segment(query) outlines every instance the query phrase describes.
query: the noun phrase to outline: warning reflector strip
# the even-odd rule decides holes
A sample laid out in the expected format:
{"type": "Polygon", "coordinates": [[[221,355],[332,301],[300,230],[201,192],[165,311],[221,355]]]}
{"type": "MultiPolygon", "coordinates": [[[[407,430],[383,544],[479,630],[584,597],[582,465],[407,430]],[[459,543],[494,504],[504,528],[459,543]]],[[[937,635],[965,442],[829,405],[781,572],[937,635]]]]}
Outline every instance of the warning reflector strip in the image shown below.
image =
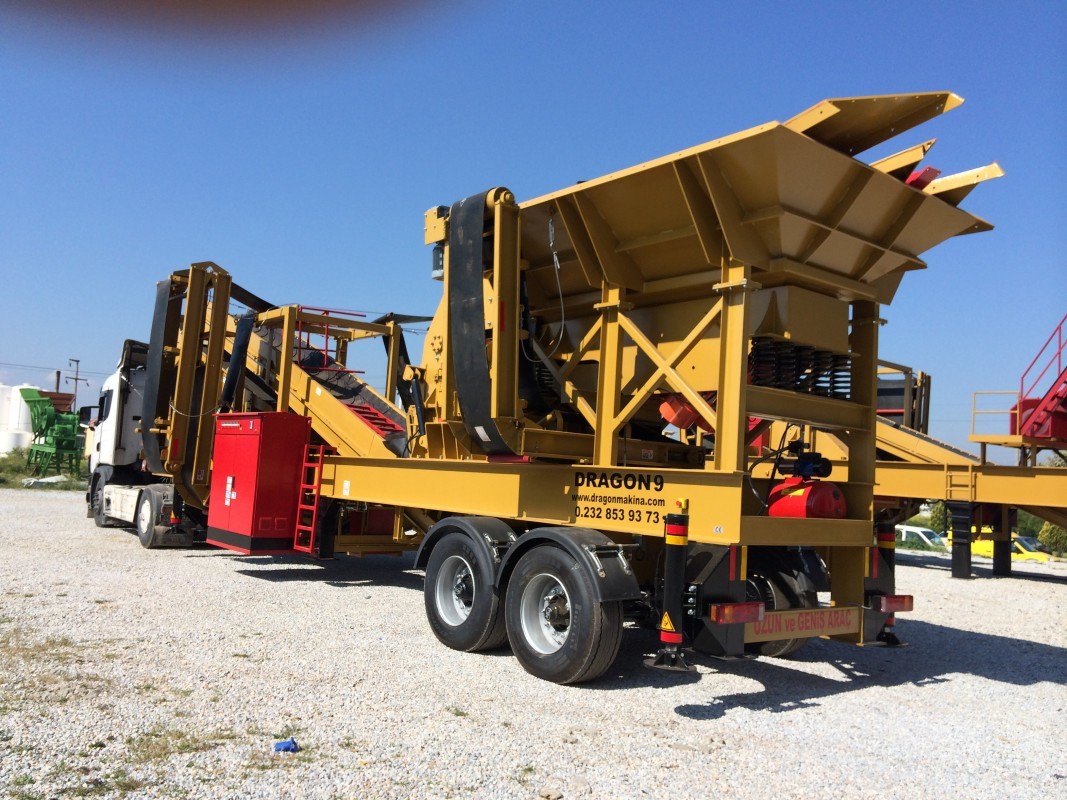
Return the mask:
{"type": "Polygon", "coordinates": [[[763,620],[745,624],[745,642],[749,643],[787,639],[839,635],[859,632],[862,624],[862,608],[843,606],[821,608],[766,612],[763,620]]]}
{"type": "Polygon", "coordinates": [[[754,622],[763,619],[765,615],[765,604],[761,602],[712,604],[709,608],[709,618],[711,622],[718,624],[730,624],[754,622]]]}

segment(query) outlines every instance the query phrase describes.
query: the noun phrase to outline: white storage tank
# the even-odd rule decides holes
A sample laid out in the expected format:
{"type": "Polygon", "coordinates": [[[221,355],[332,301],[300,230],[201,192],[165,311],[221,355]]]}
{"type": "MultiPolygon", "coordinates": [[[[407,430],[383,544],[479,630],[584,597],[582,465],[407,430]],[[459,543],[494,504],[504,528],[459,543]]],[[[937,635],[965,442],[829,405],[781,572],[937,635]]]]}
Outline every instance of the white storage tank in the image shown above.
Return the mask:
{"type": "Polygon", "coordinates": [[[29,408],[24,401],[19,390],[23,388],[33,388],[41,391],[38,387],[28,384],[21,384],[11,388],[9,408],[7,430],[14,432],[23,432],[32,435],[32,418],[29,408]]]}
{"type": "Polygon", "coordinates": [[[38,388],[28,384],[21,384],[17,386],[0,385],[0,454],[5,454],[17,448],[25,448],[32,442],[32,420],[29,408],[23,400],[19,388],[38,388]]]}

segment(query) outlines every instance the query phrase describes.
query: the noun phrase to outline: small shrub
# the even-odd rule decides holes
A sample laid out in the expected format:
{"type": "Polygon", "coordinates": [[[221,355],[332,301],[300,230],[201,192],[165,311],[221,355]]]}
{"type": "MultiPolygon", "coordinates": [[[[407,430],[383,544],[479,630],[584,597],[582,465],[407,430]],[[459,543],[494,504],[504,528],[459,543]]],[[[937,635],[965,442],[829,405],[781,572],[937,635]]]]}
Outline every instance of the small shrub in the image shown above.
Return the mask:
{"type": "Polygon", "coordinates": [[[1041,543],[1045,545],[1055,556],[1064,556],[1067,552],[1067,529],[1045,521],[1039,532],[1037,537],[1041,543]]]}
{"type": "Polygon", "coordinates": [[[942,534],[948,530],[949,525],[948,510],[944,502],[938,502],[933,506],[929,517],[930,523],[930,528],[937,533],[942,534]]]}
{"type": "Polygon", "coordinates": [[[946,548],[927,544],[927,543],[917,539],[903,540],[898,539],[896,545],[898,549],[912,550],[917,551],[945,552],[946,548]]]}

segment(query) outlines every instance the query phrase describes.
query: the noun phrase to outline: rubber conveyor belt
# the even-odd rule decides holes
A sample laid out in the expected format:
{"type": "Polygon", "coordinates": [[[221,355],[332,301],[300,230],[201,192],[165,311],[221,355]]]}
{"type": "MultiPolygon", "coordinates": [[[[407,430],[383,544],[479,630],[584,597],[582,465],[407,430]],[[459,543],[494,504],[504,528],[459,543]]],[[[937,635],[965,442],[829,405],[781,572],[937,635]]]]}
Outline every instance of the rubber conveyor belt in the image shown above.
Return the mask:
{"type": "Polygon", "coordinates": [[[449,305],[450,347],[457,396],[465,428],[472,441],[476,442],[490,455],[513,454],[491,414],[491,385],[486,349],[483,283],[483,267],[485,212],[488,192],[484,192],[454,203],[449,214],[449,263],[447,272],[449,305]]]}

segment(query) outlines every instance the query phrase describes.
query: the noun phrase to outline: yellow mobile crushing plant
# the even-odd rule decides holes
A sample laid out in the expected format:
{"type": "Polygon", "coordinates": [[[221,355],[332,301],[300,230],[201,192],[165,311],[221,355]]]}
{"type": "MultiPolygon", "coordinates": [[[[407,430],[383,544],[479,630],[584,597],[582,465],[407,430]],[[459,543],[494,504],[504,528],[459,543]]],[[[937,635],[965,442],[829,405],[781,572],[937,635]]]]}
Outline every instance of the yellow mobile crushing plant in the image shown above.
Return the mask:
{"type": "Polygon", "coordinates": [[[89,491],[90,511],[100,524],[134,522],[146,547],[205,541],[243,553],[304,552],[314,556],[417,551],[430,627],[446,646],[470,652],[509,644],[526,671],[562,684],[594,679],[612,665],[628,618],[659,628],[661,644],[650,665],[685,670],[685,648],[723,657],[788,654],[814,636],[861,644],[895,644],[893,613],[910,609],[912,598],[894,594],[892,528],[876,532],[873,511],[879,307],[891,301],[905,272],[925,267],[920,254],[948,238],[992,227],[957,206],[975,184],[1001,173],[996,165],[945,178],[922,163],[931,141],[867,164],[856,156],[962,103],[950,92],[826,100],[784,123],[772,122],[523,203],[498,187],[426,213],[425,236],[443,292],[419,359],[409,355],[399,315],[372,321],[323,309],[271,305],[238,286],[215,264],[196,264],[159,283],[150,344],[128,343],[102,419],[140,430],[144,455],[129,443],[97,454],[89,491]],[[385,391],[372,389],[347,363],[350,342],[380,336],[389,358],[385,391]],[[847,465],[830,476],[830,460],[800,445],[807,430],[830,431],[847,451],[847,465]],[[794,433],[771,440],[772,424],[785,422],[794,433]]]}

